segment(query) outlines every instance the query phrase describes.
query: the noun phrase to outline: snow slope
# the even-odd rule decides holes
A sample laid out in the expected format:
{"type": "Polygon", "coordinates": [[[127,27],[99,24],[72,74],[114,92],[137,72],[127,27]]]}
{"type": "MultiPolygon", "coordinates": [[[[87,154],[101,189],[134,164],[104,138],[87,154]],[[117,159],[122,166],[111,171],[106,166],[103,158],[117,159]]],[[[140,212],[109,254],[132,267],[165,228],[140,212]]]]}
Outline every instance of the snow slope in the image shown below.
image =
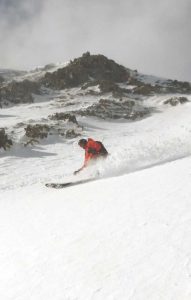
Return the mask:
{"type": "Polygon", "coordinates": [[[191,161],[189,157],[175,162],[115,178],[102,180],[66,190],[48,190],[38,184],[21,189],[15,192],[9,191],[2,193],[0,216],[1,230],[0,240],[1,244],[1,276],[0,294],[2,299],[137,299],[191,299],[191,258],[190,243],[191,207],[190,198],[191,192],[190,183],[191,175],[189,166],[191,161]]]}
{"type": "MultiPolygon", "coordinates": [[[[128,300],[191,300],[191,188],[190,184],[191,174],[190,168],[191,160],[191,125],[190,120],[191,102],[176,107],[164,106],[163,102],[167,96],[156,96],[145,100],[148,106],[155,106],[159,112],[141,121],[128,123],[121,121],[116,122],[100,121],[95,118],[81,117],[77,120],[84,128],[84,135],[102,140],[111,154],[105,163],[101,162],[83,173],[78,178],[86,178],[98,171],[103,179],[62,190],[47,189],[43,184],[48,181],[62,181],[73,178],[72,172],[82,164],[83,153],[77,146],[77,139],[64,143],[59,140],[22,150],[15,148],[10,152],[1,154],[0,191],[0,298],[6,300],[23,300],[27,299],[38,300],[90,300],[128,300]]],[[[25,114],[17,114],[15,108],[10,108],[1,111],[0,127],[20,121],[25,114]],[[3,114],[11,117],[2,118],[3,114]]],[[[49,114],[49,107],[42,102],[39,114],[49,114]]],[[[34,111],[38,108],[33,104],[34,111]]],[[[29,112],[29,106],[25,107],[29,112]]]]}

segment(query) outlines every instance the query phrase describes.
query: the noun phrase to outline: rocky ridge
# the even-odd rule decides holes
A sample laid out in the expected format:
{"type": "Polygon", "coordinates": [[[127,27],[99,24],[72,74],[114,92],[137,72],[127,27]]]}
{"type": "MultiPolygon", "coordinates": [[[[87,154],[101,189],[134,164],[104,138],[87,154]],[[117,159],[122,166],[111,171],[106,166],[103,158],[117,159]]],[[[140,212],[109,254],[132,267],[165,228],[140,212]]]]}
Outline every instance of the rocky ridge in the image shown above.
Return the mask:
{"type": "Polygon", "coordinates": [[[126,82],[129,76],[127,69],[102,55],[92,55],[88,52],[84,54],[83,53],[82,57],[75,59],[68,64],[65,68],[59,69],[55,72],[51,73],[47,73],[41,81],[44,86],[55,89],[59,89],[70,88],[78,86],[88,82],[93,82],[105,80],[109,80],[113,82],[126,82]]]}
{"type": "MultiPolygon", "coordinates": [[[[172,106],[179,104],[185,104],[188,100],[186,95],[191,94],[191,84],[187,82],[181,82],[177,80],[157,80],[150,82],[145,80],[145,76],[141,75],[135,70],[131,70],[122,66],[102,55],[91,55],[88,51],[80,57],[75,59],[57,70],[56,66],[51,64],[44,67],[33,70],[30,74],[22,72],[12,81],[8,80],[1,76],[0,79],[0,107],[2,108],[20,104],[29,104],[34,103],[36,96],[44,94],[44,99],[55,99],[54,103],[51,104],[57,112],[42,119],[34,120],[21,124],[17,124],[13,130],[23,130],[23,135],[20,142],[24,145],[27,146],[37,143],[54,135],[59,135],[64,139],[75,138],[81,134],[83,129],[78,124],[76,117],[81,116],[93,117],[116,120],[122,119],[130,121],[139,120],[148,116],[155,111],[150,107],[146,107],[143,100],[151,96],[159,94],[164,95],[172,94],[170,98],[164,101],[164,105],[168,104],[172,106]],[[82,104],[78,109],[73,109],[80,100],[82,104]],[[176,94],[180,94],[179,98],[176,94]]],[[[0,137],[0,142],[1,148],[6,149],[12,146],[15,140],[13,136],[9,137],[3,128],[0,137]]]]}

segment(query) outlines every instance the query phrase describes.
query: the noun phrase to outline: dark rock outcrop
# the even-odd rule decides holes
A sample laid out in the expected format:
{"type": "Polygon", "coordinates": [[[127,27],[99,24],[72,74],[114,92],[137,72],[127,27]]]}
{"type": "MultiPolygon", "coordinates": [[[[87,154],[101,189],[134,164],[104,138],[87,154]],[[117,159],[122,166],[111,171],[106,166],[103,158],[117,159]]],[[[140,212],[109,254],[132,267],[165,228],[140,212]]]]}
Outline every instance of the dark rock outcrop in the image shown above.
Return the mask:
{"type": "Polygon", "coordinates": [[[83,84],[89,81],[100,80],[107,80],[115,82],[122,82],[127,81],[129,75],[127,69],[102,55],[92,55],[88,52],[84,54],[83,53],[82,57],[72,60],[70,64],[63,68],[59,69],[55,72],[51,73],[47,73],[41,81],[45,86],[55,89],[61,89],[75,87],[83,84]]]}
{"type": "Polygon", "coordinates": [[[4,128],[1,128],[0,131],[0,148],[3,148],[5,150],[9,149],[13,144],[12,140],[9,138],[8,137],[6,133],[4,128]]]}
{"type": "Polygon", "coordinates": [[[101,93],[106,93],[110,92],[117,91],[120,89],[113,81],[109,80],[93,80],[95,81],[90,81],[84,84],[81,88],[83,90],[87,89],[88,88],[93,86],[97,86],[98,84],[101,93]]]}
{"type": "Polygon", "coordinates": [[[151,86],[153,85],[149,84],[144,84],[140,85],[140,84],[135,88],[133,89],[133,93],[136,94],[145,96],[149,96],[154,94],[157,93],[161,93],[162,91],[158,85],[151,86]]]}
{"type": "Polygon", "coordinates": [[[163,84],[164,85],[157,84],[153,85],[149,84],[141,84],[139,83],[137,87],[136,87],[132,90],[134,94],[142,95],[144,96],[148,96],[156,94],[163,94],[174,93],[178,93],[183,94],[181,93],[186,93],[190,94],[191,92],[191,87],[190,83],[186,82],[172,81],[168,81],[163,84]]]}
{"type": "Polygon", "coordinates": [[[34,125],[27,125],[27,127],[25,129],[25,135],[29,138],[36,139],[40,139],[47,138],[48,134],[49,130],[50,132],[50,127],[48,125],[44,124],[36,124],[34,125]]]}
{"type": "Polygon", "coordinates": [[[113,81],[109,80],[101,80],[103,81],[99,81],[99,87],[101,92],[103,93],[114,92],[118,92],[120,89],[113,81]]]}
{"type": "Polygon", "coordinates": [[[75,116],[68,113],[64,113],[60,112],[62,113],[56,113],[52,115],[49,116],[50,120],[59,120],[57,121],[61,120],[71,122],[75,124],[78,124],[75,116]]]}
{"type": "Polygon", "coordinates": [[[38,83],[27,80],[23,80],[25,81],[18,82],[14,81],[1,88],[0,89],[0,102],[1,106],[12,104],[27,103],[31,103],[33,102],[33,98],[32,94],[40,94],[40,86],[38,83]]]}
{"type": "MultiPolygon", "coordinates": [[[[159,80],[154,83],[156,84],[143,83],[145,82],[141,81],[139,74],[138,77],[130,77],[128,81],[128,84],[136,86],[132,89],[132,93],[139,95],[148,96],[156,94],[164,94],[173,93],[186,94],[190,94],[191,92],[191,83],[187,82],[183,82],[176,80],[162,80],[164,81],[159,80]]],[[[142,76],[142,79],[144,79],[144,76],[142,76]]]]}
{"type": "Polygon", "coordinates": [[[68,140],[69,139],[75,138],[79,136],[80,136],[79,132],[77,132],[73,129],[68,129],[67,131],[66,129],[65,136],[68,140]]]}
{"type": "Polygon", "coordinates": [[[87,89],[93,86],[99,86],[99,88],[100,92],[99,92],[89,89],[87,93],[85,94],[98,95],[103,95],[107,93],[112,93],[112,96],[115,98],[121,98],[127,94],[128,93],[127,89],[121,88],[114,82],[110,80],[95,80],[97,81],[92,81],[85,84],[82,87],[83,90],[87,89]]]}
{"type": "Polygon", "coordinates": [[[176,80],[168,80],[166,83],[166,91],[170,93],[183,93],[187,94],[186,93],[190,94],[191,92],[191,83],[187,82],[183,82],[176,80]]]}
{"type": "Polygon", "coordinates": [[[80,136],[82,128],[78,124],[76,119],[74,115],[67,114],[63,113],[56,113],[56,114],[49,116],[49,120],[44,119],[42,124],[31,124],[25,125],[24,129],[25,131],[25,135],[22,140],[25,146],[36,143],[39,143],[41,139],[45,139],[49,137],[50,136],[59,136],[63,137],[67,139],[76,138],[74,137],[80,136]]]}
{"type": "Polygon", "coordinates": [[[170,104],[171,106],[175,106],[179,104],[183,104],[189,101],[186,97],[173,97],[165,101],[164,102],[165,105],[170,104]]]}
{"type": "Polygon", "coordinates": [[[134,101],[130,100],[125,100],[121,101],[105,99],[101,99],[98,103],[93,105],[89,107],[84,110],[78,112],[79,114],[87,116],[93,116],[105,119],[109,118],[110,119],[122,119],[136,120],[144,117],[148,115],[150,112],[148,109],[141,106],[138,106],[134,101]]]}

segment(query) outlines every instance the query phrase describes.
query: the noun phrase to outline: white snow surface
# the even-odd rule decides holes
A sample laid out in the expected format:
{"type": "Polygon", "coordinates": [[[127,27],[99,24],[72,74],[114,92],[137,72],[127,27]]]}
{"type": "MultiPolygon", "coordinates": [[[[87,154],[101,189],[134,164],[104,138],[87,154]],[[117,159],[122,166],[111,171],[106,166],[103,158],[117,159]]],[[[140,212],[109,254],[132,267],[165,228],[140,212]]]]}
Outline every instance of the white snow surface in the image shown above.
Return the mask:
{"type": "MultiPolygon", "coordinates": [[[[191,300],[191,294],[191,133],[191,102],[173,107],[163,105],[164,100],[171,95],[151,97],[145,101],[145,105],[155,107],[158,111],[149,117],[137,122],[125,122],[121,120],[117,122],[102,121],[95,118],[81,117],[77,121],[84,126],[84,137],[90,137],[102,141],[110,153],[107,160],[89,168],[76,177],[71,174],[78,168],[83,164],[83,152],[77,145],[77,139],[66,141],[58,138],[30,148],[23,148],[16,146],[10,151],[0,153],[0,265],[0,299],[5,300],[146,300],[191,300]],[[99,180],[59,190],[44,187],[45,182],[63,182],[93,177],[99,172],[99,180]]],[[[54,97],[47,101],[0,110],[0,127],[7,127],[9,134],[17,123],[31,119],[40,119],[58,111],[65,111],[58,98],[54,97]]],[[[86,101],[82,103],[76,105],[88,105],[86,101]]],[[[18,139],[21,134],[18,130],[18,139]]]]}

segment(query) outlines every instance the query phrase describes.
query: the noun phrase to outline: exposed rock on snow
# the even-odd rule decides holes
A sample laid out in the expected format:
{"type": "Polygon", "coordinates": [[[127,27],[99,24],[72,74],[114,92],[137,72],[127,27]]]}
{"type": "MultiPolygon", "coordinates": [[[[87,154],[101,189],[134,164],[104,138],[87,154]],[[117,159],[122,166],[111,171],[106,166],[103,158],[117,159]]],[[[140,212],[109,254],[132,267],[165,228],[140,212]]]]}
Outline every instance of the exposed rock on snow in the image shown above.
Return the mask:
{"type": "Polygon", "coordinates": [[[2,128],[0,130],[0,148],[3,148],[5,150],[9,149],[13,144],[12,140],[9,138],[8,137],[6,133],[5,134],[5,130],[6,129],[2,128]]]}
{"type": "Polygon", "coordinates": [[[173,106],[175,106],[179,104],[183,104],[189,101],[186,97],[173,97],[169,99],[165,101],[164,100],[164,104],[169,104],[173,106]]]}
{"type": "Polygon", "coordinates": [[[25,133],[27,137],[34,139],[34,138],[39,139],[47,138],[48,134],[49,130],[50,132],[50,128],[48,125],[44,124],[43,125],[41,124],[30,125],[29,123],[25,129],[25,133]]]}
{"type": "Polygon", "coordinates": [[[78,113],[82,115],[89,116],[95,116],[104,119],[123,119],[136,120],[144,117],[150,114],[150,110],[136,103],[135,101],[131,100],[123,100],[121,101],[117,100],[103,99],[99,99],[101,100],[97,103],[90,106],[84,110],[79,111],[78,113]]]}
{"type": "Polygon", "coordinates": [[[40,86],[38,83],[29,81],[30,80],[23,80],[25,81],[19,82],[13,81],[0,89],[0,103],[2,107],[7,106],[11,104],[26,103],[32,103],[34,98],[32,94],[40,94],[40,86]]]}
{"type": "Polygon", "coordinates": [[[110,92],[115,93],[113,94],[118,94],[122,95],[123,93],[122,94],[122,89],[116,84],[110,80],[103,80],[99,82],[99,87],[102,94],[110,92]]]}
{"type": "Polygon", "coordinates": [[[62,112],[60,113],[56,113],[52,115],[51,115],[48,117],[52,120],[61,120],[71,122],[77,124],[78,124],[75,116],[68,113],[64,113],[62,112]]]}
{"type": "Polygon", "coordinates": [[[65,131],[65,137],[69,139],[75,138],[81,135],[81,134],[73,129],[69,129],[65,131]]]}
{"type": "Polygon", "coordinates": [[[62,137],[68,139],[74,138],[81,135],[82,127],[79,126],[76,119],[74,115],[67,114],[63,113],[57,113],[48,117],[50,118],[48,119],[43,120],[43,123],[31,124],[25,125],[24,129],[25,131],[25,135],[22,140],[23,141],[25,146],[30,144],[39,143],[41,139],[44,139],[50,137],[48,136],[53,136],[57,135],[62,137]]]}
{"type": "Polygon", "coordinates": [[[188,82],[183,82],[176,80],[169,80],[167,81],[166,82],[166,91],[169,93],[183,93],[187,94],[186,93],[190,94],[191,92],[191,84],[188,82]]]}
{"type": "Polygon", "coordinates": [[[121,88],[114,82],[110,80],[96,80],[94,81],[90,81],[85,84],[82,86],[82,90],[88,89],[88,92],[85,94],[98,95],[103,95],[107,93],[112,93],[112,96],[116,98],[120,98],[124,96],[128,93],[128,90],[123,88],[121,88]],[[92,90],[88,88],[92,87],[98,86],[98,91],[92,90]]]}
{"type": "Polygon", "coordinates": [[[150,79],[150,84],[149,81],[149,76],[145,75],[136,74],[135,77],[131,77],[128,81],[128,83],[137,86],[133,89],[133,93],[148,96],[146,95],[161,94],[175,93],[190,94],[191,92],[191,84],[188,82],[183,82],[176,80],[161,80],[163,79],[157,80],[157,77],[152,76],[150,79]]]}
{"type": "Polygon", "coordinates": [[[157,85],[153,86],[151,84],[147,84],[141,85],[140,84],[135,88],[133,89],[133,93],[145,96],[147,96],[151,95],[155,93],[160,93],[164,90],[160,90],[162,89],[157,85]]]}
{"type": "Polygon", "coordinates": [[[92,86],[97,86],[98,84],[100,91],[100,92],[105,93],[106,93],[118,90],[120,89],[113,81],[109,80],[93,80],[95,81],[90,81],[84,84],[82,87],[83,90],[88,88],[92,86]]]}

